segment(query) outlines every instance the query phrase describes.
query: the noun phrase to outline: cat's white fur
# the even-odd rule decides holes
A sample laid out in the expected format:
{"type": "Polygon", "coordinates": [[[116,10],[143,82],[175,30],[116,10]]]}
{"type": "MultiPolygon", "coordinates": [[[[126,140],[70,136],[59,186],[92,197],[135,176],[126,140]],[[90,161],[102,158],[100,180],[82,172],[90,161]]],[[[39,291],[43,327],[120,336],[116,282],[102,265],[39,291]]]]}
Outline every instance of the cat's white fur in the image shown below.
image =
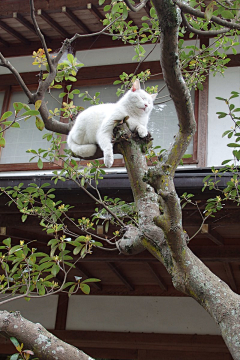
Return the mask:
{"type": "Polygon", "coordinates": [[[92,156],[96,153],[97,143],[103,151],[104,155],[104,162],[106,167],[111,167],[113,163],[113,143],[112,145],[113,130],[116,120],[122,121],[127,116],[129,116],[127,122],[130,129],[132,131],[136,130],[141,138],[145,137],[148,133],[147,126],[150,114],[153,107],[153,102],[157,94],[149,94],[140,88],[140,83],[137,79],[133,84],[132,88],[116,103],[111,103],[96,105],[88,108],[79,114],[68,136],[67,141],[69,147],[75,155],[85,158],[92,156]]]}

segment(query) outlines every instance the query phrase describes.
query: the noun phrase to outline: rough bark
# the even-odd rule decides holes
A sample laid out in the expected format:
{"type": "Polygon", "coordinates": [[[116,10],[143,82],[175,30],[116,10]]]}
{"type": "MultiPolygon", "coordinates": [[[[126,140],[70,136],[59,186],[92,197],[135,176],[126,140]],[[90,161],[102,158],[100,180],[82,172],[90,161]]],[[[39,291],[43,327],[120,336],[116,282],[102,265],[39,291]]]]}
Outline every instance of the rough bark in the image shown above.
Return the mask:
{"type": "Polygon", "coordinates": [[[0,334],[1,334],[7,337],[16,337],[20,343],[24,343],[24,349],[31,350],[33,351],[35,356],[42,360],[48,360],[52,359],[61,360],[77,360],[87,360],[92,359],[84,353],[73,346],[66,343],[56,337],[47,331],[41,324],[37,323],[35,324],[27,320],[21,316],[19,312],[10,313],[6,311],[0,311],[0,334]]]}

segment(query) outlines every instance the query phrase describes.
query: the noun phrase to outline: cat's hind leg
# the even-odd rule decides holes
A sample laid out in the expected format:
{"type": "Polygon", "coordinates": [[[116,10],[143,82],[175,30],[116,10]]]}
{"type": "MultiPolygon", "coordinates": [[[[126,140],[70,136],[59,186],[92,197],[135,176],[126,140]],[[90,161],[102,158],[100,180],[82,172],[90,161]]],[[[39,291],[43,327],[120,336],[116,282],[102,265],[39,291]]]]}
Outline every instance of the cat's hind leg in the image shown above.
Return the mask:
{"type": "Polygon", "coordinates": [[[94,155],[97,149],[97,146],[94,144],[83,144],[85,145],[73,144],[72,142],[71,147],[71,149],[74,154],[79,156],[80,157],[85,158],[90,157],[94,155]]]}

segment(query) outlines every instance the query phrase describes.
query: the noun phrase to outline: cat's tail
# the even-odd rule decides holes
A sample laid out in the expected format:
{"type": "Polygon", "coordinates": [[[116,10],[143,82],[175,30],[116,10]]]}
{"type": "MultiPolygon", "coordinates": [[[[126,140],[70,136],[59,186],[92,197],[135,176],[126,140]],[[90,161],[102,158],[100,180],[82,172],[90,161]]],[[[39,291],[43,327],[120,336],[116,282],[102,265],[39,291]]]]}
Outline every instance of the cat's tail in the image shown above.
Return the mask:
{"type": "Polygon", "coordinates": [[[94,155],[97,149],[97,148],[96,144],[85,144],[81,145],[75,142],[72,136],[71,132],[70,132],[67,138],[67,143],[70,150],[76,155],[82,158],[86,158],[90,157],[94,155]]]}

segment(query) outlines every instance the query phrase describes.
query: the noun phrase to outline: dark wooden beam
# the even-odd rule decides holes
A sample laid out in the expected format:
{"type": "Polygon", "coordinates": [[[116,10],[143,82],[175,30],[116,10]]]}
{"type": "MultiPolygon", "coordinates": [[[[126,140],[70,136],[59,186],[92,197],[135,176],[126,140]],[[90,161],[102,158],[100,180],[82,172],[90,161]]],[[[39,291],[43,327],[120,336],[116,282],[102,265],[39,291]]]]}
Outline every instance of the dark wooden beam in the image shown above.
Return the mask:
{"type": "Polygon", "coordinates": [[[150,2],[147,2],[144,8],[145,11],[148,17],[150,18],[150,11],[151,7],[149,3],[150,2]]]}
{"type": "MultiPolygon", "coordinates": [[[[81,263],[76,263],[75,265],[76,267],[82,274],[84,276],[87,278],[94,278],[94,277],[87,269],[83,267],[84,266],[79,264],[81,263]]],[[[102,291],[102,286],[98,282],[94,283],[94,282],[90,284],[92,288],[93,287],[96,288],[98,290],[102,291]]]]}
{"type": "Polygon", "coordinates": [[[1,20],[0,21],[0,27],[3,29],[18,40],[22,43],[26,44],[24,45],[29,45],[30,43],[31,42],[24,37],[18,32],[5,23],[1,20]]]}
{"type": "Polygon", "coordinates": [[[38,9],[37,11],[37,15],[39,16],[45,21],[56,31],[64,38],[69,38],[72,36],[61,26],[51,17],[43,10],[42,9],[38,9]]]}
{"type": "MultiPolygon", "coordinates": [[[[25,15],[29,15],[30,11],[29,2],[29,0],[1,0],[0,3],[0,13],[2,17],[3,13],[6,17],[11,17],[13,11],[20,12],[25,15]]],[[[62,8],[61,7],[66,5],[66,0],[34,0],[35,9],[42,9],[49,12],[50,13],[54,13],[58,12],[62,8]]],[[[86,9],[86,0],[68,0],[67,3],[70,8],[76,10],[86,9]]],[[[92,1],[96,4],[98,4],[98,1],[94,0],[92,1]]]]}
{"type": "Polygon", "coordinates": [[[70,9],[65,6],[62,7],[62,12],[77,26],[85,33],[90,34],[91,32],[89,28],[73,13],[70,9]]]}
{"type": "Polygon", "coordinates": [[[4,45],[5,47],[9,47],[10,45],[11,44],[0,37],[0,43],[4,45]]]}
{"type": "Polygon", "coordinates": [[[64,330],[66,329],[67,315],[68,309],[69,297],[67,293],[60,293],[58,296],[58,301],[56,317],[55,326],[55,330],[64,330]]]}
{"type": "MultiPolygon", "coordinates": [[[[17,20],[20,23],[26,27],[26,28],[37,36],[34,26],[26,19],[19,13],[17,12],[13,12],[13,18],[17,20]]],[[[45,35],[43,31],[41,31],[44,36],[44,37],[47,42],[51,42],[51,40],[46,34],[45,35]]]]}
{"type": "Polygon", "coordinates": [[[203,224],[201,231],[201,234],[205,235],[208,238],[216,244],[220,246],[223,246],[224,244],[224,239],[222,237],[216,230],[210,228],[212,227],[208,224],[203,224]]]}
{"type": "MultiPolygon", "coordinates": [[[[133,333],[90,331],[53,331],[54,334],[70,343],[81,348],[85,347],[90,348],[112,348],[128,350],[129,349],[142,349],[151,350],[168,351],[170,356],[171,352],[181,351],[192,352],[198,354],[210,353],[218,355],[225,354],[230,354],[221,336],[219,335],[175,334],[137,333],[133,333]]],[[[179,359],[179,357],[172,357],[172,359],[179,359]]]]}
{"type": "Polygon", "coordinates": [[[156,271],[154,268],[152,263],[148,262],[147,263],[148,267],[152,274],[155,279],[159,285],[162,290],[167,291],[167,287],[164,283],[160,276],[156,271]]]}
{"type": "Polygon", "coordinates": [[[107,262],[107,264],[109,267],[122,282],[129,290],[134,291],[134,288],[129,281],[117,268],[113,262],[107,262]]]}
{"type": "Polygon", "coordinates": [[[87,9],[100,21],[105,19],[105,16],[101,14],[101,13],[95,5],[91,3],[88,3],[87,5],[87,9]]]}

